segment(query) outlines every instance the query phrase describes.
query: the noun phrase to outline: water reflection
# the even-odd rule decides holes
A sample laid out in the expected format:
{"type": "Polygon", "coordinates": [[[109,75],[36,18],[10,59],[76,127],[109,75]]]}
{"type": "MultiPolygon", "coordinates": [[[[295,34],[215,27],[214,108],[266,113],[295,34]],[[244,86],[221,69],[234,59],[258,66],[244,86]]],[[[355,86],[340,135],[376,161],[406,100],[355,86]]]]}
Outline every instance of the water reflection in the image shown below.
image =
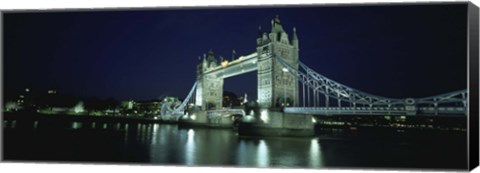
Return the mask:
{"type": "MultiPolygon", "coordinates": [[[[259,141],[255,140],[241,140],[238,142],[237,157],[237,161],[239,165],[246,166],[250,165],[255,166],[257,166],[257,161],[259,157],[259,149],[256,143],[257,142],[259,141]],[[254,151],[254,153],[251,152],[254,151]]],[[[264,151],[263,153],[265,153],[266,145],[264,151]]]]}
{"type": "Polygon", "coordinates": [[[5,151],[9,152],[6,158],[13,158],[22,160],[22,156],[32,157],[36,160],[47,160],[52,157],[61,160],[76,160],[87,161],[92,160],[149,163],[168,165],[221,166],[259,167],[291,167],[312,168],[350,166],[360,166],[397,165],[408,159],[404,165],[421,165],[430,159],[448,166],[451,160],[440,156],[442,152],[453,156],[460,163],[462,158],[458,151],[449,152],[448,148],[461,148],[457,146],[445,147],[434,145],[413,145],[381,144],[382,148],[370,143],[356,143],[340,140],[332,141],[314,138],[280,138],[238,137],[232,129],[187,128],[180,128],[176,125],[132,123],[78,122],[61,122],[29,121],[28,123],[3,120],[4,128],[8,126],[6,135],[9,148],[5,151]],[[35,133],[28,133],[32,128],[36,126],[35,133]],[[397,157],[390,157],[393,153],[397,157]],[[37,145],[29,145],[33,143],[37,145]]]}
{"type": "Polygon", "coordinates": [[[71,128],[74,129],[78,129],[82,127],[82,123],[80,122],[72,122],[71,128]]]}
{"type": "Polygon", "coordinates": [[[34,121],[33,128],[35,128],[35,130],[38,126],[38,121],[34,121]]]}
{"type": "Polygon", "coordinates": [[[312,167],[323,167],[323,162],[322,162],[320,146],[318,142],[318,138],[317,140],[316,138],[311,140],[310,145],[309,155],[308,155],[310,159],[309,160],[309,166],[312,167]]]}
{"type": "Polygon", "coordinates": [[[264,140],[260,140],[260,142],[257,151],[257,163],[259,167],[268,167],[270,163],[269,157],[270,159],[269,152],[268,148],[264,140]]]}
{"type": "MultiPolygon", "coordinates": [[[[120,160],[131,161],[144,161],[150,163],[185,165],[202,165],[215,166],[220,165],[229,166],[256,167],[270,167],[274,166],[291,167],[323,167],[319,141],[315,139],[293,138],[240,138],[230,129],[216,129],[200,128],[196,129],[184,128],[180,128],[176,125],[133,123],[82,122],[78,121],[72,122],[65,122],[65,126],[57,124],[53,126],[52,122],[44,122],[34,121],[30,123],[30,128],[34,127],[47,134],[51,134],[53,130],[59,134],[71,136],[80,144],[85,141],[83,146],[94,146],[99,155],[105,151],[115,149],[116,145],[120,146],[118,151],[109,151],[112,153],[118,153],[120,160]],[[75,134],[68,134],[69,131],[63,131],[57,128],[74,129],[75,134]],[[98,144],[88,139],[93,136],[97,139],[106,139],[104,140],[98,140],[98,144]],[[108,148],[101,148],[98,146],[105,146],[108,148]],[[49,129],[45,132],[41,129],[49,129]]],[[[11,128],[18,126],[15,121],[4,121],[3,123],[11,128]]],[[[61,138],[56,141],[54,136],[48,136],[52,143],[62,143],[61,138]]]]}
{"type": "Polygon", "coordinates": [[[185,150],[185,154],[186,164],[189,165],[194,165],[195,163],[195,142],[194,140],[195,134],[194,130],[190,129],[189,128],[187,135],[187,140],[185,150]]]}

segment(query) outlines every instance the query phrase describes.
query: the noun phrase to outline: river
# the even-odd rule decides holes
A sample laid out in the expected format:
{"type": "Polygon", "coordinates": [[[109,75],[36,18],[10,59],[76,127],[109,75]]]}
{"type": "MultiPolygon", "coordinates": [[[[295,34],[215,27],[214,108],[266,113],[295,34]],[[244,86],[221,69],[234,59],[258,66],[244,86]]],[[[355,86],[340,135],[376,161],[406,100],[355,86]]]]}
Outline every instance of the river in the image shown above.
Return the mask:
{"type": "Polygon", "coordinates": [[[376,168],[452,169],[458,170],[466,168],[466,134],[442,136],[438,137],[433,140],[419,140],[415,138],[406,140],[390,140],[395,138],[402,139],[402,135],[394,133],[389,135],[386,140],[381,136],[377,138],[366,138],[362,139],[345,137],[341,135],[330,135],[324,133],[315,137],[303,138],[261,137],[239,137],[234,129],[197,128],[181,127],[174,124],[126,123],[45,122],[37,121],[26,123],[4,120],[3,136],[4,142],[4,157],[5,161],[68,162],[97,163],[115,163],[202,166],[243,167],[273,167],[306,168],[376,168]]]}

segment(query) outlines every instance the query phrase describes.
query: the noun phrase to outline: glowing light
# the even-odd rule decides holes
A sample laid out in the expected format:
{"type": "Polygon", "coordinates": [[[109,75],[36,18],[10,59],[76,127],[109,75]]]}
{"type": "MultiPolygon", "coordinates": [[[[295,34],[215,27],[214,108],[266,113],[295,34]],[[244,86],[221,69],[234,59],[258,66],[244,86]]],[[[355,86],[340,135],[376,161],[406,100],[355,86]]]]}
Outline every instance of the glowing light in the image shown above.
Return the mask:
{"type": "Polygon", "coordinates": [[[314,117],[311,118],[312,123],[316,123],[316,121],[314,117]]]}
{"type": "Polygon", "coordinates": [[[243,117],[242,120],[244,122],[254,122],[255,118],[253,117],[255,116],[247,115],[243,117]]]}
{"type": "Polygon", "coordinates": [[[288,72],[289,70],[286,68],[282,68],[283,73],[284,72],[288,72]]]}
{"type": "Polygon", "coordinates": [[[193,113],[190,117],[190,119],[195,120],[196,119],[196,115],[194,114],[193,113]]]}
{"type": "Polygon", "coordinates": [[[227,67],[228,65],[228,61],[226,60],[224,60],[221,64],[222,67],[227,67]]]}
{"type": "Polygon", "coordinates": [[[28,92],[31,90],[28,88],[26,88],[25,91],[28,92]]]}
{"type": "Polygon", "coordinates": [[[81,102],[77,103],[77,104],[73,109],[74,112],[77,113],[84,112],[84,109],[83,102],[81,102]]]}
{"type": "Polygon", "coordinates": [[[18,103],[14,102],[7,102],[5,106],[5,109],[8,111],[17,110],[21,107],[20,106],[18,103]]]}
{"type": "Polygon", "coordinates": [[[268,118],[268,110],[262,110],[261,112],[261,116],[260,117],[262,121],[266,123],[266,121],[267,123],[269,119],[268,118]]]}

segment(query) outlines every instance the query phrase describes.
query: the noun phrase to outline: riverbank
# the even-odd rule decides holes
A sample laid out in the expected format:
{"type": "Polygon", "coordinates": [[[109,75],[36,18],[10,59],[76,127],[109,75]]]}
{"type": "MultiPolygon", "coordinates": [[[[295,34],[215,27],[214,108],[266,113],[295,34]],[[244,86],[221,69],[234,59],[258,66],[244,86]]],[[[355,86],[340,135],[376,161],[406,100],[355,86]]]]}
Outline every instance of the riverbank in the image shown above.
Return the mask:
{"type": "Polygon", "coordinates": [[[64,121],[87,122],[98,122],[113,123],[117,122],[124,123],[158,123],[175,124],[178,122],[175,120],[158,119],[133,116],[103,116],[81,115],[72,115],[60,114],[56,115],[48,114],[43,114],[31,112],[3,112],[3,120],[11,121],[15,120],[28,121],[40,121],[38,120],[47,121],[64,121]]]}

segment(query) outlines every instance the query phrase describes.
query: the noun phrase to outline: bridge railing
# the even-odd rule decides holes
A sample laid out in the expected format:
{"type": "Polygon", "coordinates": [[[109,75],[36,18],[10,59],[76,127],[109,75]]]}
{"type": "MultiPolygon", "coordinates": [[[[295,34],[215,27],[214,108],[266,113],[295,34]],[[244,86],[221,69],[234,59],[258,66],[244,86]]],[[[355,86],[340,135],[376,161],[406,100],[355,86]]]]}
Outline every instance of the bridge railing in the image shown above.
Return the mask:
{"type": "Polygon", "coordinates": [[[464,112],[466,111],[464,107],[441,107],[437,108],[427,107],[419,107],[416,114],[409,114],[409,110],[403,107],[372,107],[374,108],[367,107],[340,107],[342,108],[334,107],[286,107],[283,112],[290,113],[306,114],[319,115],[346,115],[350,114],[361,115],[394,115],[403,116],[426,115],[437,115],[452,116],[450,115],[459,116],[464,116],[464,112]]]}

